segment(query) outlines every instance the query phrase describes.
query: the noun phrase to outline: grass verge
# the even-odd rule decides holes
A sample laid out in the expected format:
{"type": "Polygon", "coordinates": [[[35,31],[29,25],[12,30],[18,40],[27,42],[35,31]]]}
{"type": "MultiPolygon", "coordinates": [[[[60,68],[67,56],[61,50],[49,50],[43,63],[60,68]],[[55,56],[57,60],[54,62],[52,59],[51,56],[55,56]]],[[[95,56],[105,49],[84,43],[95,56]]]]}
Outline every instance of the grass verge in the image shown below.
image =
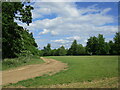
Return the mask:
{"type": "Polygon", "coordinates": [[[33,64],[40,64],[45,62],[39,58],[41,57],[37,56],[32,56],[30,57],[22,57],[10,59],[6,59],[2,62],[1,61],[0,63],[2,63],[2,71],[3,70],[7,70],[11,69],[22,66],[33,64]]]}
{"type": "Polygon", "coordinates": [[[45,85],[38,87],[41,88],[118,88],[118,78],[116,77],[112,77],[114,78],[107,78],[101,79],[90,81],[79,82],[75,83],[63,84],[49,85],[45,85]]]}

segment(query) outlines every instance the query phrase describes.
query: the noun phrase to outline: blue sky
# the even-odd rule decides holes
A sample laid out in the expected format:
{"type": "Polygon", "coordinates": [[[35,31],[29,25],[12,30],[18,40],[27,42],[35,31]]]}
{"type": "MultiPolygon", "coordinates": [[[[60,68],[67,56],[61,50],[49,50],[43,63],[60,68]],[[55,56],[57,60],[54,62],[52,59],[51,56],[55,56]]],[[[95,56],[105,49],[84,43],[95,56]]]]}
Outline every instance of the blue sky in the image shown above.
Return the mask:
{"type": "Polygon", "coordinates": [[[84,45],[85,47],[87,39],[91,36],[96,36],[99,34],[103,34],[106,39],[106,41],[112,40],[114,36],[118,29],[118,23],[117,19],[118,15],[118,3],[116,2],[36,2],[32,4],[34,8],[33,12],[32,10],[33,18],[33,23],[31,23],[29,27],[19,22],[18,23],[26,28],[27,28],[32,32],[37,43],[40,48],[41,49],[49,43],[50,43],[52,48],[57,48],[63,45],[64,46],[68,49],[75,38],[78,42],[79,43],[84,45]]]}

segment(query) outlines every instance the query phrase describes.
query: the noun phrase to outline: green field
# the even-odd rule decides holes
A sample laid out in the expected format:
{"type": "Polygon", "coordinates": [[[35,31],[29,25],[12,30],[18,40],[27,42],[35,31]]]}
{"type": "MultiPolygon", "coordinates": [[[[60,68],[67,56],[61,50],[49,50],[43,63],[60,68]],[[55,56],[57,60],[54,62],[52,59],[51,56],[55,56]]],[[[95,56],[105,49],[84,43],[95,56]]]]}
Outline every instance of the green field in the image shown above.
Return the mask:
{"type": "MultiPolygon", "coordinates": [[[[59,85],[77,83],[87,82],[91,82],[95,80],[103,80],[107,78],[111,78],[118,77],[118,56],[51,56],[46,58],[52,58],[63,62],[68,64],[68,66],[67,70],[64,70],[58,73],[51,76],[47,75],[41,76],[42,77],[37,77],[35,78],[22,81],[17,82],[19,83],[11,84],[7,85],[7,87],[20,87],[18,86],[25,87],[45,87],[53,85],[59,85]]],[[[111,86],[116,87],[117,81],[118,80],[110,80],[112,81],[108,81],[107,87],[111,86]]],[[[102,85],[105,83],[101,84],[102,85]]],[[[105,82],[104,80],[103,82],[105,82]]]]}

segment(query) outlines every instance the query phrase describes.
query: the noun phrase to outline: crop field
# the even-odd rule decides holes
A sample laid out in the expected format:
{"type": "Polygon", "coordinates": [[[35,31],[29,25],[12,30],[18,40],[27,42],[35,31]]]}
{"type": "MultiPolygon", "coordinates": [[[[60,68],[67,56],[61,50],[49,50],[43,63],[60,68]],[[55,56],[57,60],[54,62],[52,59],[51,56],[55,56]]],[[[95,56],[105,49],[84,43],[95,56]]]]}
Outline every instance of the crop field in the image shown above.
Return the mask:
{"type": "MultiPolygon", "coordinates": [[[[118,67],[118,56],[51,56],[46,58],[51,58],[62,62],[65,63],[67,63],[68,67],[64,70],[53,75],[46,75],[37,77],[30,79],[17,82],[19,83],[9,84],[3,87],[5,87],[40,87],[51,87],[56,88],[60,87],[77,88],[87,88],[92,87],[92,88],[96,87],[101,88],[101,87],[105,88],[105,87],[109,88],[114,87],[112,88],[117,87],[118,67]]],[[[57,66],[56,67],[57,69],[57,66]]]]}

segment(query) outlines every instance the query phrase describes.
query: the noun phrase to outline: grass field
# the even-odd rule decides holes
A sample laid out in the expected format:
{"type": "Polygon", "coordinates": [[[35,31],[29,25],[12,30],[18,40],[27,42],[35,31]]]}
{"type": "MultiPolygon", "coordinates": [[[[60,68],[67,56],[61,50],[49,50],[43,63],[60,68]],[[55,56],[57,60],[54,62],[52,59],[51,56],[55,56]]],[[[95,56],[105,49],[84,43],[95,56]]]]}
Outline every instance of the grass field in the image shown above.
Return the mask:
{"type": "Polygon", "coordinates": [[[40,64],[45,62],[39,58],[41,57],[37,56],[32,56],[30,57],[22,57],[11,59],[6,59],[2,62],[1,61],[0,64],[2,63],[2,71],[3,70],[7,70],[11,69],[22,66],[33,64],[40,64]]]}
{"type": "Polygon", "coordinates": [[[117,86],[118,69],[118,57],[116,56],[51,56],[46,58],[52,58],[63,62],[68,64],[68,66],[67,70],[62,71],[56,74],[51,76],[47,75],[46,75],[39,77],[35,77],[35,78],[22,81],[17,82],[19,83],[11,84],[7,85],[7,87],[50,87],[52,86],[57,87],[61,86],[62,87],[71,87],[74,88],[79,85],[80,88],[85,87],[89,88],[90,86],[91,85],[93,85],[93,87],[117,87],[116,84],[117,86]],[[87,83],[90,85],[85,84],[80,84],[84,82],[85,82],[87,83]],[[98,85],[97,83],[96,81],[98,81],[98,85]],[[89,84],[89,83],[91,83],[93,84],[89,84]],[[117,79],[112,79],[115,78],[117,79]],[[103,81],[106,80],[108,81],[103,81]],[[96,82],[94,83],[92,82],[96,82]],[[73,87],[72,86],[73,84],[73,87]]]}

